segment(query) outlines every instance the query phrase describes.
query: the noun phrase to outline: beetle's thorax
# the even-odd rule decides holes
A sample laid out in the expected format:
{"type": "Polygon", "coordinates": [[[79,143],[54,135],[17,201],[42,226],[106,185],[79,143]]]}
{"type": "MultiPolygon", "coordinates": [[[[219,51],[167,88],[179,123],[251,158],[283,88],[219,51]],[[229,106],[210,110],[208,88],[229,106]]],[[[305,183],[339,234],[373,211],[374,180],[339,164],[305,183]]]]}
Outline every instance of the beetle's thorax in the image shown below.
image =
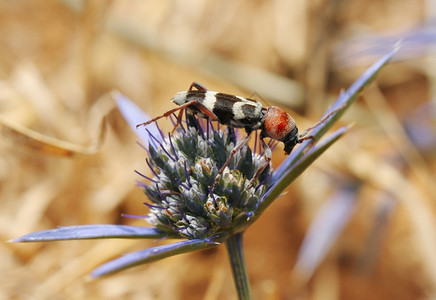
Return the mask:
{"type": "Polygon", "coordinates": [[[296,124],[293,118],[287,113],[281,109],[274,106],[269,106],[264,116],[263,125],[264,134],[269,137],[277,140],[281,141],[290,133],[296,128],[296,124]]]}

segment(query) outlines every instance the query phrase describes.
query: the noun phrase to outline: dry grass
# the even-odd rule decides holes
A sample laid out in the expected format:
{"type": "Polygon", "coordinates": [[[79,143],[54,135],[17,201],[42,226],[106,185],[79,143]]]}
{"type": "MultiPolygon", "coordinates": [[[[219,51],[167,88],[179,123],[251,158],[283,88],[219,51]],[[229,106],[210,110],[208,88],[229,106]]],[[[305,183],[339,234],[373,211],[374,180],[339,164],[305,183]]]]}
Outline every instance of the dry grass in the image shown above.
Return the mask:
{"type": "MultiPolygon", "coordinates": [[[[135,143],[135,138],[105,95],[115,88],[127,95],[154,117],[173,106],[168,100],[176,91],[185,90],[195,79],[212,89],[248,96],[254,92],[293,111],[301,129],[310,125],[338,93],[352,83],[366,66],[343,67],[334,58],[333,47],[346,38],[369,31],[377,33],[399,32],[423,21],[427,8],[417,0],[395,1],[248,1],[17,1],[0,1],[0,99],[1,119],[56,139],[79,145],[86,154],[53,156],[43,149],[30,149],[22,139],[2,127],[0,150],[0,234],[3,241],[31,232],[63,225],[109,223],[144,224],[120,217],[121,213],[146,215],[143,193],[135,185],[134,169],[146,171],[144,152],[135,143]],[[103,144],[98,150],[94,147],[99,135],[99,124],[103,115],[107,116],[107,129],[103,144]],[[304,113],[306,120],[296,112],[304,113]]],[[[435,299],[436,293],[435,144],[425,151],[411,142],[402,125],[420,105],[431,98],[431,59],[423,57],[389,66],[343,119],[343,123],[356,122],[353,130],[324,155],[246,234],[246,259],[256,299],[435,299]],[[341,237],[310,281],[302,287],[292,271],[298,250],[307,228],[320,205],[340,184],[352,181],[359,184],[357,209],[341,237]]],[[[220,248],[175,257],[93,281],[87,281],[86,275],[99,264],[120,254],[162,243],[153,241],[98,240],[26,244],[0,243],[0,299],[236,299],[224,248],[220,248]]],[[[277,166],[284,157],[279,149],[273,155],[277,166]]]]}

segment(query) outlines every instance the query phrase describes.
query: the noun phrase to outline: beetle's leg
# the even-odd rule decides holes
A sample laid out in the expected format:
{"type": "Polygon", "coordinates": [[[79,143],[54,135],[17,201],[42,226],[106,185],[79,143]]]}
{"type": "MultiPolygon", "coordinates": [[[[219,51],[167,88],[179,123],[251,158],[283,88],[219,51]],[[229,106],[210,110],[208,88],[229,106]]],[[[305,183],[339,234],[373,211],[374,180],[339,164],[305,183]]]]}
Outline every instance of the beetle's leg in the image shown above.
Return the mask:
{"type": "MultiPolygon", "coordinates": [[[[194,100],[187,102],[182,105],[179,106],[166,112],[162,115],[152,119],[146,122],[136,125],[137,128],[141,126],[146,126],[164,117],[166,117],[170,115],[179,110],[181,110],[191,105],[195,105],[195,106],[199,103],[198,100],[194,100]]],[[[180,112],[179,115],[180,116],[181,116],[180,112]]]]}
{"type": "Polygon", "coordinates": [[[323,117],[316,123],[310,127],[304,130],[298,137],[299,137],[297,143],[301,143],[306,140],[311,140],[310,144],[309,145],[309,149],[312,148],[316,141],[315,137],[311,135],[309,136],[305,136],[309,133],[308,132],[314,129],[325,122],[325,121],[340,110],[344,108],[347,104],[343,104],[341,105],[330,112],[323,117]]]}
{"type": "Polygon", "coordinates": [[[307,140],[311,140],[311,141],[308,146],[308,147],[304,149],[304,151],[305,153],[311,149],[314,145],[316,141],[316,138],[313,136],[312,135],[308,136],[302,137],[298,139],[297,143],[301,144],[303,141],[307,140]]]}
{"type": "MultiPolygon", "coordinates": [[[[202,113],[207,116],[212,120],[218,120],[218,118],[214,113],[201,103],[196,100],[192,100],[194,101],[189,101],[191,102],[196,101],[196,103],[192,103],[195,107],[201,111],[201,113],[202,113]]],[[[172,134],[175,130],[179,125],[182,119],[183,110],[180,110],[178,115],[177,117],[178,121],[174,127],[172,131],[172,134]]],[[[185,104],[181,105],[184,106],[185,106],[185,104]]]]}
{"type": "Polygon", "coordinates": [[[199,83],[194,81],[190,86],[189,90],[187,91],[189,91],[193,90],[194,86],[197,90],[201,91],[204,91],[205,92],[209,90],[203,85],[199,83]]]}
{"type": "Polygon", "coordinates": [[[200,113],[202,113],[207,116],[211,119],[214,120],[218,120],[218,117],[210,110],[204,105],[203,104],[198,102],[198,103],[194,105],[202,112],[200,113]]]}
{"type": "MultiPolygon", "coordinates": [[[[323,123],[334,114],[345,107],[346,105],[347,104],[343,104],[333,110],[323,117],[316,123],[302,132],[299,136],[300,141],[303,137],[305,137],[309,131],[314,129],[323,123]]],[[[312,139],[314,139],[313,136],[312,139]]]]}
{"type": "Polygon", "coordinates": [[[269,164],[272,158],[272,153],[271,149],[268,145],[264,140],[263,138],[260,138],[264,152],[265,159],[266,161],[264,165],[259,168],[253,176],[249,183],[249,185],[245,188],[247,189],[251,188],[253,185],[256,179],[257,179],[261,172],[263,172],[265,169],[269,164]]]}
{"type": "Polygon", "coordinates": [[[225,168],[230,164],[231,160],[236,153],[248,142],[250,135],[249,133],[243,140],[239,141],[237,145],[232,150],[230,155],[226,161],[220,169],[211,188],[212,192],[214,190],[217,184],[223,173],[225,168]]]}

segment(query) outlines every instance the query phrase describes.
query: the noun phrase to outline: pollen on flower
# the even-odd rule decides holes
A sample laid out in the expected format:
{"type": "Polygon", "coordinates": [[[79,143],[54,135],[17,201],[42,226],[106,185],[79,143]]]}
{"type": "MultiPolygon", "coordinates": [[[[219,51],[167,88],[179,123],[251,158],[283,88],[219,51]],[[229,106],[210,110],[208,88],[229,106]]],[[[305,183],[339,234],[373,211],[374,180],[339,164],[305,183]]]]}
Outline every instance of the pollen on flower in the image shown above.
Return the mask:
{"type": "Polygon", "coordinates": [[[174,134],[168,137],[157,146],[150,143],[148,164],[155,176],[150,184],[145,187],[145,192],[152,203],[148,205],[150,210],[147,221],[172,236],[178,236],[190,239],[197,238],[208,238],[212,241],[215,236],[224,236],[228,233],[235,230],[233,220],[244,216],[248,219],[250,212],[258,205],[269,184],[270,167],[266,168],[258,177],[254,185],[247,188],[257,169],[264,165],[265,161],[262,157],[255,153],[246,145],[236,153],[228,165],[224,170],[215,187],[211,188],[217,177],[219,171],[228,158],[236,143],[235,137],[238,135],[231,129],[225,130],[215,129],[209,121],[204,128],[200,126],[200,122],[192,115],[188,115],[186,123],[178,127],[174,134]]]}

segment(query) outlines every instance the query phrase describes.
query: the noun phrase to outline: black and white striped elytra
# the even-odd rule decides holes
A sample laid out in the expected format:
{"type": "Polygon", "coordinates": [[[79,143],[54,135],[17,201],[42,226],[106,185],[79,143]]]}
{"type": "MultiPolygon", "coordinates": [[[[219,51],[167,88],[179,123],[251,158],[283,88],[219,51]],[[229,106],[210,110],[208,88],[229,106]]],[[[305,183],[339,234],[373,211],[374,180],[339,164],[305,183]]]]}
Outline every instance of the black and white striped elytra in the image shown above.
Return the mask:
{"type": "Polygon", "coordinates": [[[203,113],[201,109],[198,108],[198,104],[194,104],[187,107],[190,110],[196,113],[201,117],[210,117],[217,120],[222,124],[237,128],[244,128],[249,129],[249,131],[260,129],[263,123],[264,113],[263,107],[260,102],[242,97],[218,92],[198,90],[190,90],[177,93],[172,99],[173,102],[180,106],[190,101],[197,101],[209,111],[207,113],[203,113]],[[211,112],[215,115],[211,116],[210,112],[211,112]]]}

